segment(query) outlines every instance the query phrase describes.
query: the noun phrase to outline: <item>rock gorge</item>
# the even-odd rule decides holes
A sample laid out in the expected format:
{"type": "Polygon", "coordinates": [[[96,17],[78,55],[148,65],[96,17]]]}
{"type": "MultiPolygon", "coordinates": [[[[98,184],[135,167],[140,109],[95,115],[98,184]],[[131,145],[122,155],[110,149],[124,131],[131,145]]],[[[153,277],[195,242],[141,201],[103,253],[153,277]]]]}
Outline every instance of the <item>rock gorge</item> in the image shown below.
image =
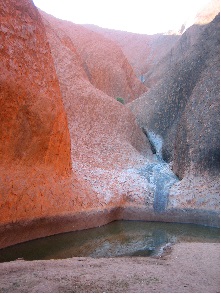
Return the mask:
{"type": "MultiPolygon", "coordinates": [[[[219,152],[219,18],[217,8],[213,7],[208,24],[194,24],[181,35],[165,35],[145,36],[79,25],[57,19],[37,9],[31,0],[1,0],[0,17],[1,58],[0,89],[1,120],[0,129],[0,248],[28,240],[57,233],[93,227],[118,219],[122,219],[196,223],[219,227],[219,172],[218,168],[219,152]],[[117,101],[116,97],[123,97],[126,106],[117,101]],[[139,79],[141,74],[145,79],[143,84],[139,79]]],[[[197,16],[205,19],[205,12],[197,16]]]]}

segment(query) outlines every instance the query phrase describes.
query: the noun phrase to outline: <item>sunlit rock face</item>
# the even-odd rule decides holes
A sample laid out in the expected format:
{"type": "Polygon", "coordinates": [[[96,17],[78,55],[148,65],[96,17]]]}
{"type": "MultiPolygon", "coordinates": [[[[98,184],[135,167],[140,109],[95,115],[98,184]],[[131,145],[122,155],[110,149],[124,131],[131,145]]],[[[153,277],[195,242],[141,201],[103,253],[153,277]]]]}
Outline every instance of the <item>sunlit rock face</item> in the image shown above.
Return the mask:
{"type": "MultiPolygon", "coordinates": [[[[70,39],[71,32],[67,22],[59,21],[52,17],[42,13],[43,18],[57,73],[63,98],[64,105],[66,110],[71,139],[72,161],[73,170],[90,185],[97,198],[91,206],[95,208],[122,206],[129,202],[136,206],[149,204],[152,208],[153,196],[153,192],[146,179],[140,176],[136,169],[153,160],[153,157],[147,138],[135,122],[135,118],[129,110],[115,99],[109,96],[102,91],[96,88],[91,82],[84,70],[82,59],[77,52],[74,38],[70,39]]],[[[70,27],[74,30],[82,30],[77,26],[70,24],[70,27]]],[[[87,40],[87,36],[83,35],[84,43],[87,40]]]]}
{"type": "MultiPolygon", "coordinates": [[[[1,241],[0,247],[26,240],[68,230],[98,226],[117,218],[118,216],[109,214],[108,209],[131,204],[138,207],[148,205],[152,208],[153,192],[147,181],[135,169],[152,160],[152,153],[147,139],[135,122],[135,118],[130,111],[113,97],[109,96],[92,84],[79,50],[68,34],[58,26],[42,16],[30,1],[12,1],[1,2],[1,68],[1,127],[1,147],[0,218],[0,224],[10,224],[24,222],[37,221],[37,228],[27,231],[22,227],[23,234],[13,235],[1,241]],[[66,227],[62,218],[68,219],[77,213],[85,213],[74,219],[66,227]],[[99,211],[106,210],[103,217],[99,217],[99,211]],[[88,221],[87,211],[94,211],[88,221]],[[50,218],[49,224],[43,222],[50,218]]],[[[119,67],[125,69],[121,73],[127,82],[121,81],[123,85],[120,95],[126,93],[125,102],[134,94],[139,95],[139,91],[143,86],[133,73],[125,61],[126,70],[120,62],[119,67]]],[[[115,50],[119,62],[123,61],[121,50],[112,46],[110,50],[115,50]]],[[[112,81],[107,88],[117,91],[112,81]]],[[[5,233],[4,228],[0,228],[1,234],[5,233]]]]}
{"type": "Polygon", "coordinates": [[[0,35],[1,39],[0,62],[1,66],[0,79],[0,115],[1,119],[0,130],[0,212],[0,223],[8,222],[54,214],[60,210],[68,207],[70,200],[66,200],[61,204],[61,193],[70,195],[69,179],[71,172],[70,140],[66,116],[61,98],[59,86],[43,24],[36,8],[28,1],[1,1],[1,18],[0,35]]]}
{"type": "Polygon", "coordinates": [[[173,166],[173,170],[181,180],[170,189],[169,207],[194,208],[209,210],[219,210],[219,204],[219,87],[219,14],[210,24],[200,26],[196,24],[188,29],[181,37],[162,62],[164,65],[160,78],[156,85],[129,106],[136,116],[141,126],[145,128],[146,132],[151,131],[163,137],[163,158],[173,166]]]}

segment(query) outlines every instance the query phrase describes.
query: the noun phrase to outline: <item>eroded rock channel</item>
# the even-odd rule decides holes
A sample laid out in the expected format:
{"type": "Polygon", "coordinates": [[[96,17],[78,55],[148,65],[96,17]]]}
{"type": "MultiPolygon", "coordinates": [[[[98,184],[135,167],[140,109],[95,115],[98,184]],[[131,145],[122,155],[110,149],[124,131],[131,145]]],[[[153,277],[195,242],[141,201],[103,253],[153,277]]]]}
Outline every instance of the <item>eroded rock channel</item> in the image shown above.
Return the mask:
{"type": "Polygon", "coordinates": [[[173,173],[171,169],[169,164],[164,161],[162,157],[162,152],[163,140],[160,136],[155,134],[155,133],[151,131],[149,132],[145,132],[150,143],[152,147],[152,151],[154,152],[155,156],[156,163],[152,163],[140,169],[139,173],[148,180],[151,186],[153,186],[154,194],[154,201],[153,205],[154,211],[159,213],[165,211],[167,207],[168,200],[169,194],[169,190],[173,184],[179,181],[178,177],[173,173]]]}

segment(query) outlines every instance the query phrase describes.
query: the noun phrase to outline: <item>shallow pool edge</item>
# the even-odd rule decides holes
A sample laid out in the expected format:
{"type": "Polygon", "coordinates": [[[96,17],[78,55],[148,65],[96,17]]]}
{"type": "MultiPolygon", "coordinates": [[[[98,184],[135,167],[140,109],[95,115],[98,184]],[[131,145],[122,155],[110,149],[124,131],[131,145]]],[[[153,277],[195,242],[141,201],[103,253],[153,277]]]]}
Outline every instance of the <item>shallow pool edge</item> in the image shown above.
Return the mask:
{"type": "Polygon", "coordinates": [[[36,219],[5,224],[0,226],[0,249],[23,242],[56,234],[80,230],[92,228],[104,225],[116,220],[152,221],[157,222],[182,223],[202,225],[219,228],[220,226],[220,216],[219,212],[215,211],[191,209],[170,209],[158,214],[153,210],[142,207],[135,207],[129,206],[127,207],[117,207],[101,210],[94,210],[77,212],[70,214],[55,216],[46,218],[46,217],[36,219]]]}

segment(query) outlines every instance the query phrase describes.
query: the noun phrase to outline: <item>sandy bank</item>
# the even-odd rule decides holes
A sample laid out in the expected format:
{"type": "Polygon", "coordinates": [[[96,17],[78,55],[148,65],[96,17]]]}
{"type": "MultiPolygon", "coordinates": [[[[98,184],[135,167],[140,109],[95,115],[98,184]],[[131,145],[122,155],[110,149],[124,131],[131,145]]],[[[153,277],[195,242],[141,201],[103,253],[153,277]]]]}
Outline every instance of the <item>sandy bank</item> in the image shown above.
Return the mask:
{"type": "Polygon", "coordinates": [[[95,292],[144,292],[148,293],[157,292],[165,293],[183,292],[208,293],[215,292],[219,293],[220,277],[220,264],[219,251],[220,245],[216,243],[180,243],[173,246],[171,253],[161,258],[135,257],[101,259],[85,258],[81,257],[62,260],[36,261],[31,262],[21,260],[7,263],[0,264],[0,292],[95,292]]]}

